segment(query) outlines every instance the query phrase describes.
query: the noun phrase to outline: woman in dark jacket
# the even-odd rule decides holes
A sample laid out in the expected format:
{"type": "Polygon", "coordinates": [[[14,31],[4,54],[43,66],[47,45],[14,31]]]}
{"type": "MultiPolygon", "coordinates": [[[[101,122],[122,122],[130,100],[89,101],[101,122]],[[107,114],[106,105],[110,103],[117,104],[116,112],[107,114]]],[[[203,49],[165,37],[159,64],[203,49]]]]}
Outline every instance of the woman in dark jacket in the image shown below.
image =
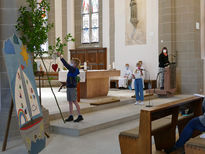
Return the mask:
{"type": "Polygon", "coordinates": [[[168,49],[165,47],[163,47],[161,54],[159,56],[159,67],[160,81],[160,89],[163,90],[164,88],[164,77],[165,67],[167,67],[170,63],[168,57],[168,49]]]}

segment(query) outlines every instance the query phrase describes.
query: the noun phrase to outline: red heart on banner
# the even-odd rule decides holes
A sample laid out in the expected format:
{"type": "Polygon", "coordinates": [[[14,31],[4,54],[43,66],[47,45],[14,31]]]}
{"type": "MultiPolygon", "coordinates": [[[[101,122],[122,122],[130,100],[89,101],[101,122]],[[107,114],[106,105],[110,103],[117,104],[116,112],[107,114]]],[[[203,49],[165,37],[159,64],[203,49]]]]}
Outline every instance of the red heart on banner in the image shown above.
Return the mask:
{"type": "Polygon", "coordinates": [[[58,64],[52,64],[52,69],[56,72],[58,68],[58,64]]]}
{"type": "Polygon", "coordinates": [[[22,65],[21,66],[21,67],[23,71],[25,67],[22,65]]]}

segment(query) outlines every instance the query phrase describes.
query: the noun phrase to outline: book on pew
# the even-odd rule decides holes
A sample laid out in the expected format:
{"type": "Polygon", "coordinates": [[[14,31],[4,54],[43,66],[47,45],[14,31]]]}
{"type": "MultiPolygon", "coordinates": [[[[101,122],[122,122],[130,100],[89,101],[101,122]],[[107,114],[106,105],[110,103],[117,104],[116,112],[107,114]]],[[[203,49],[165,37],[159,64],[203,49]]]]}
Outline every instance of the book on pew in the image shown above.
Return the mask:
{"type": "Polygon", "coordinates": [[[199,97],[200,97],[204,98],[205,96],[205,95],[199,94],[194,94],[194,96],[199,97]]]}

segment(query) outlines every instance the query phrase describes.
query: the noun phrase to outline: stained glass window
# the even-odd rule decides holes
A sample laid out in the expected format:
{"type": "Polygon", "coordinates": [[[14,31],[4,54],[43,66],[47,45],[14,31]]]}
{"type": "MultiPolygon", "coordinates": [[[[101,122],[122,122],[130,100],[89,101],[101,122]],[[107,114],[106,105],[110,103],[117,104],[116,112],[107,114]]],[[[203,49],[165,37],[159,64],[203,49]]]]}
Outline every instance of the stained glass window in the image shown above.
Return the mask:
{"type": "Polygon", "coordinates": [[[83,29],[89,28],[90,23],[89,20],[89,15],[85,14],[87,15],[83,15],[83,29]]]}
{"type": "Polygon", "coordinates": [[[92,42],[99,42],[99,28],[93,28],[92,31],[92,42]]]}
{"type": "Polygon", "coordinates": [[[92,13],[92,28],[93,28],[96,27],[94,28],[99,27],[99,17],[98,13],[94,13],[93,15],[92,13]]]}
{"type": "Polygon", "coordinates": [[[82,42],[85,43],[90,43],[90,30],[88,29],[83,29],[82,34],[83,34],[82,37],[82,42]]]}
{"type": "Polygon", "coordinates": [[[89,6],[90,3],[89,0],[83,0],[82,7],[82,13],[84,14],[89,13],[90,4],[89,6]]]}
{"type": "Polygon", "coordinates": [[[81,42],[84,43],[95,43],[99,42],[99,0],[82,0],[82,23],[81,42]]]}
{"type": "Polygon", "coordinates": [[[93,13],[98,12],[100,11],[98,11],[99,9],[99,4],[98,0],[91,0],[92,6],[92,11],[93,13]]]}

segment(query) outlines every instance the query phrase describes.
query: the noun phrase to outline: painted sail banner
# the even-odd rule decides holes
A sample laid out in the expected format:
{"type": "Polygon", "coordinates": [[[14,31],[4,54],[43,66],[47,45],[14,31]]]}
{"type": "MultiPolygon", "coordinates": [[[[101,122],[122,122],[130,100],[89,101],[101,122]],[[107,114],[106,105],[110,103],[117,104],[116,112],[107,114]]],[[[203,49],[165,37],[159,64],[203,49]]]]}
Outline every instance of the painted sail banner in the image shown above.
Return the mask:
{"type": "Polygon", "coordinates": [[[4,46],[3,53],[8,75],[12,97],[13,97],[13,102],[15,106],[17,117],[21,135],[25,144],[29,154],[37,154],[45,148],[46,144],[46,138],[44,132],[43,116],[42,113],[36,86],[35,79],[33,71],[32,63],[26,47],[23,45],[21,40],[14,34],[13,36],[4,42],[4,46]]]}

